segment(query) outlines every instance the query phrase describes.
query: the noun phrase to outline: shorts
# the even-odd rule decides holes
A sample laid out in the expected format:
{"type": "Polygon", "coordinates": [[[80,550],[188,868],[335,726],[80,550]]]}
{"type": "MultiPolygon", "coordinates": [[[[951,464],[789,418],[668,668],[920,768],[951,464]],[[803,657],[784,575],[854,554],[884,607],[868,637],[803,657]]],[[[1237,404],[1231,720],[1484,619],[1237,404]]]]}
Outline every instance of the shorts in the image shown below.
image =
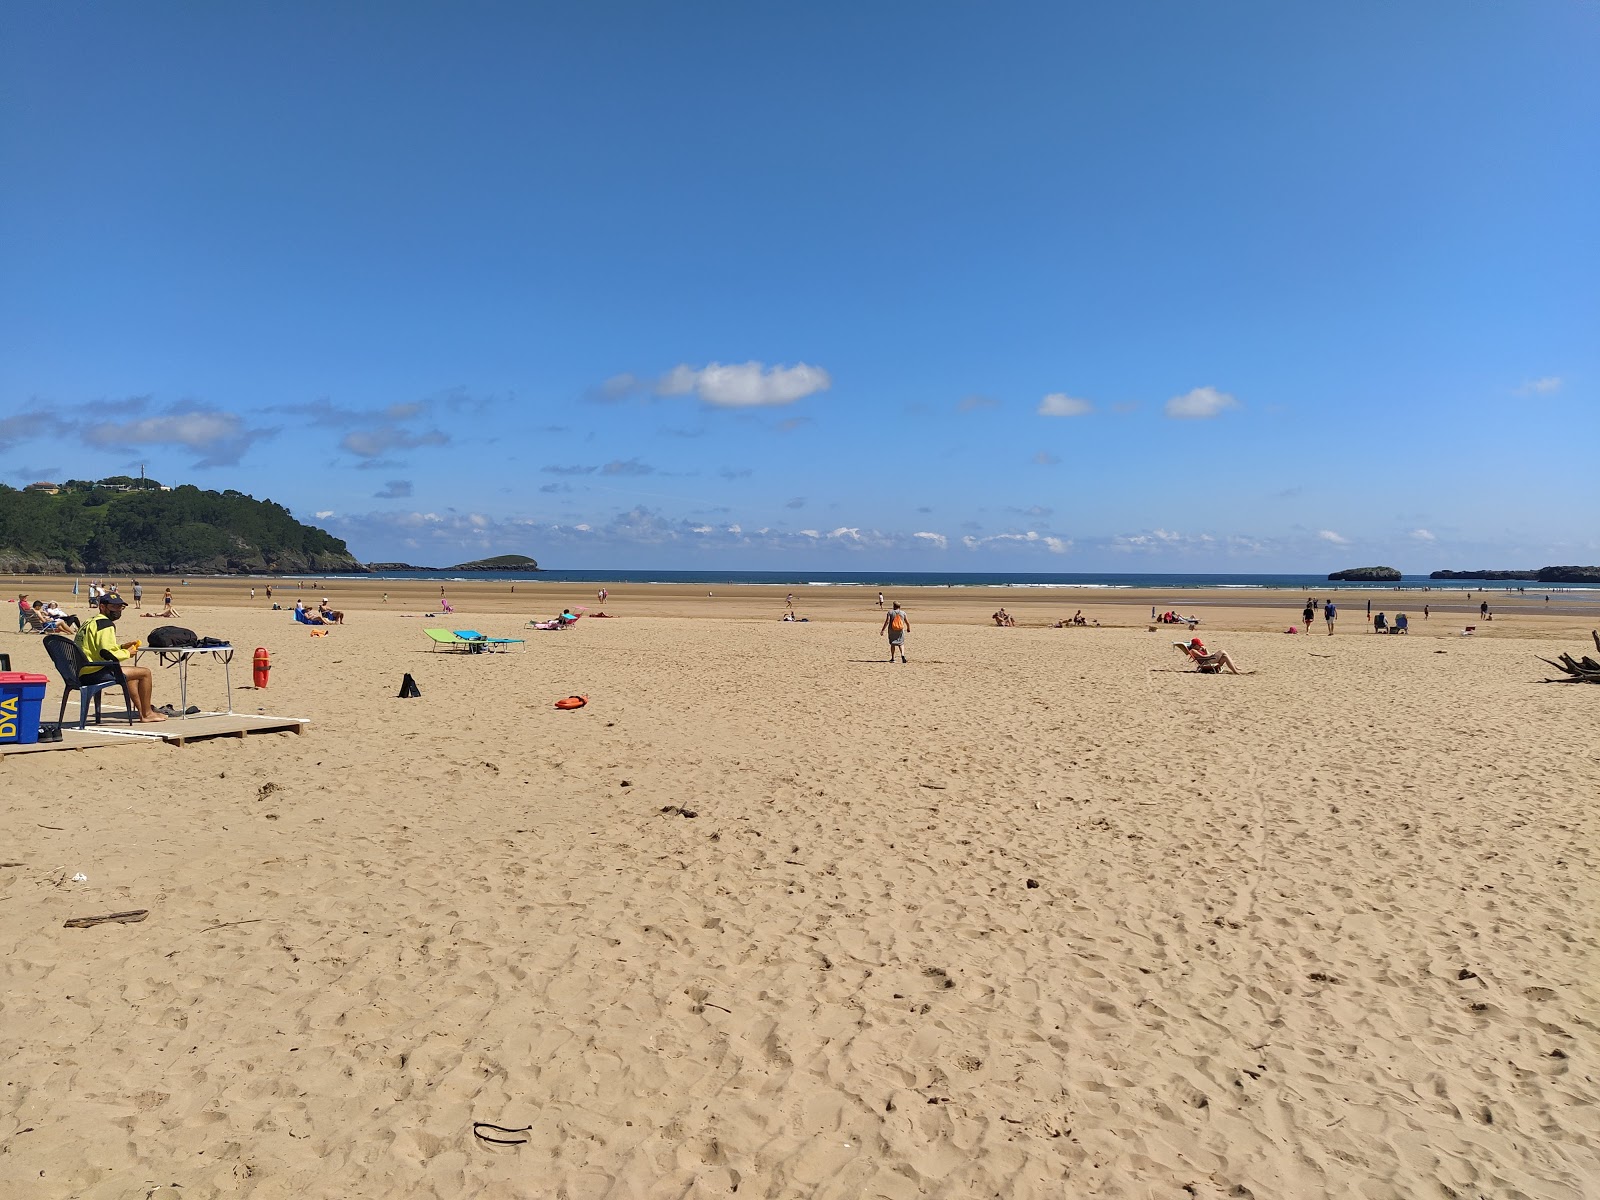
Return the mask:
{"type": "Polygon", "coordinates": [[[905,635],[904,631],[896,632],[892,630],[889,634],[889,644],[892,646],[899,646],[903,645],[905,639],[905,635]]]}

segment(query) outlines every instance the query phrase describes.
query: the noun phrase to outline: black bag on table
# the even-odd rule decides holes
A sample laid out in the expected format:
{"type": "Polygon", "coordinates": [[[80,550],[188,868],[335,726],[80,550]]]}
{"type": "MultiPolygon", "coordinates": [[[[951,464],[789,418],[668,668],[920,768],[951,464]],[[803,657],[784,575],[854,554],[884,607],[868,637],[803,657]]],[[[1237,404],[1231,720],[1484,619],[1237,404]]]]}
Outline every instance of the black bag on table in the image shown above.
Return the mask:
{"type": "Polygon", "coordinates": [[[144,644],[151,649],[165,649],[195,647],[199,642],[198,635],[192,630],[171,625],[155,627],[146,636],[144,644]]]}

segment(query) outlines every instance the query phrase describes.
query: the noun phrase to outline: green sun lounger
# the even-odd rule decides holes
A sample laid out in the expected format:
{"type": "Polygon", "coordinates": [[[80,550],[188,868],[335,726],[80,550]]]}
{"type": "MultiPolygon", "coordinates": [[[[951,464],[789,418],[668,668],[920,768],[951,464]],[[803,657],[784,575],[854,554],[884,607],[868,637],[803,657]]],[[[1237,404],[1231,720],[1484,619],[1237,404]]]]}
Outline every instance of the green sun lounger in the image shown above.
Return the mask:
{"type": "Polygon", "coordinates": [[[442,646],[467,652],[472,652],[476,649],[482,650],[482,645],[468,639],[462,638],[455,633],[444,629],[425,629],[424,633],[435,643],[434,650],[442,646]]]}

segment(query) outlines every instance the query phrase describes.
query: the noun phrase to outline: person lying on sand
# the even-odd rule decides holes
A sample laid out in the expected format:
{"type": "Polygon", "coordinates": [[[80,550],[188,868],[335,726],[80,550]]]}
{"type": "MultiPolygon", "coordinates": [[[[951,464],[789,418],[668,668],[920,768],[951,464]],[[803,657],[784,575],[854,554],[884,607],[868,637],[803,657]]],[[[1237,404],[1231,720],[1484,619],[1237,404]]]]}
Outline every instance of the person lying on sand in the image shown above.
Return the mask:
{"type": "Polygon", "coordinates": [[[1220,673],[1224,668],[1232,674],[1241,674],[1229,656],[1224,652],[1208,652],[1200,639],[1194,638],[1187,642],[1174,642],[1174,647],[1180,649],[1192,661],[1196,663],[1198,671],[1202,673],[1220,673]]]}

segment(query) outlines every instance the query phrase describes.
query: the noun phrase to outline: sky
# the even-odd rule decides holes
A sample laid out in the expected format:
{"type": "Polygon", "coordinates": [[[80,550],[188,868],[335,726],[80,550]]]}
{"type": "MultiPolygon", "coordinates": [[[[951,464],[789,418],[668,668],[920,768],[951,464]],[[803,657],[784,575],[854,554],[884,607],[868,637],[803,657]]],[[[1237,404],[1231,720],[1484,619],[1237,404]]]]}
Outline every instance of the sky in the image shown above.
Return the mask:
{"type": "Polygon", "coordinates": [[[1600,4],[1564,0],[1277,3],[515,3],[7,3],[0,19],[0,483],[136,474],[269,498],[346,541],[358,559],[440,566],[507,552],[565,569],[1321,572],[1381,563],[1411,572],[1600,563],[1600,4]]]}

